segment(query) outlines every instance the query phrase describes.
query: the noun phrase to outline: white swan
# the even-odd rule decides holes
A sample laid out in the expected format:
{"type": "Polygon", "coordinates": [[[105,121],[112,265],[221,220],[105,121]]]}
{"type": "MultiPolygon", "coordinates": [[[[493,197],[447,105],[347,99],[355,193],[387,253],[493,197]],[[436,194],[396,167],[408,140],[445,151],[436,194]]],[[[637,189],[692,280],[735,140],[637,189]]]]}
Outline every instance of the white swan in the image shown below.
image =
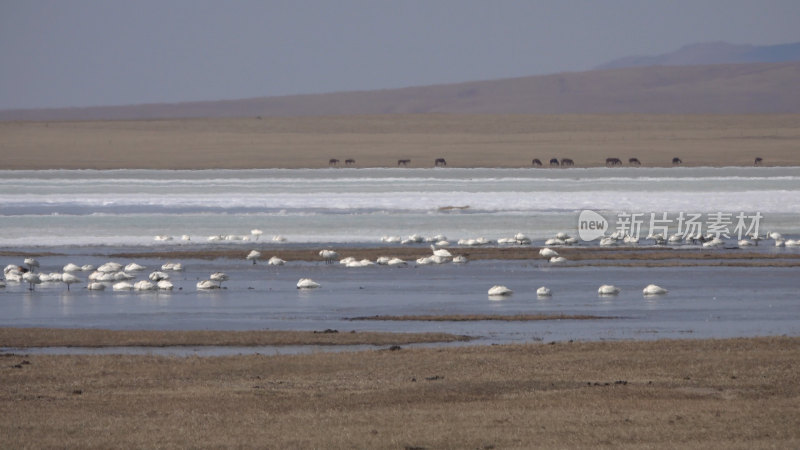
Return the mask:
{"type": "Polygon", "coordinates": [[[228,275],[222,272],[216,272],[212,274],[209,276],[210,280],[218,282],[220,288],[222,287],[221,284],[229,279],[228,275]]]}
{"type": "Polygon", "coordinates": [[[323,258],[324,261],[325,259],[326,264],[332,264],[334,260],[335,260],[339,259],[339,255],[336,251],[324,249],[319,252],[319,256],[323,258]]]}
{"type": "Polygon", "coordinates": [[[517,233],[514,237],[515,240],[517,244],[522,245],[526,245],[531,243],[531,239],[526,236],[525,234],[521,233],[517,233]]]}
{"type": "Polygon", "coordinates": [[[30,284],[29,290],[33,291],[36,284],[41,284],[41,280],[39,274],[31,272],[26,272],[22,274],[22,280],[30,284]]]}
{"type": "Polygon", "coordinates": [[[800,239],[796,240],[789,239],[784,242],[784,245],[787,247],[795,247],[800,246],[800,239]]]}
{"type": "Polygon", "coordinates": [[[136,277],[123,271],[122,271],[111,274],[106,274],[108,275],[112,275],[114,281],[122,281],[131,280],[135,278],[136,277]]]}
{"type": "Polygon", "coordinates": [[[297,289],[312,289],[320,287],[320,284],[316,282],[309,278],[302,278],[298,281],[297,285],[297,289]]]}
{"type": "Polygon", "coordinates": [[[724,246],[724,241],[717,237],[715,237],[709,241],[702,244],[702,247],[707,248],[716,248],[724,246]]]}
{"type": "Polygon", "coordinates": [[[81,266],[81,271],[88,272],[94,271],[96,267],[90,264],[86,264],[86,265],[81,266]]]}
{"type": "Polygon", "coordinates": [[[455,256],[452,261],[453,263],[458,264],[464,264],[468,262],[467,258],[461,255],[457,256],[455,256]]]}
{"type": "Polygon", "coordinates": [[[559,256],[558,252],[552,249],[545,247],[546,248],[542,248],[539,252],[540,256],[547,258],[550,258],[559,256]]]}
{"type": "Polygon", "coordinates": [[[81,271],[81,267],[73,263],[69,263],[62,268],[63,272],[74,272],[81,271]]]}
{"type": "Polygon", "coordinates": [[[167,280],[161,280],[157,282],[157,285],[158,289],[163,290],[172,290],[174,286],[172,285],[174,284],[167,280]]]}
{"type": "Polygon", "coordinates": [[[141,265],[134,262],[132,262],[124,267],[124,271],[127,272],[132,272],[141,271],[146,269],[146,267],[141,265]]]}
{"type": "Polygon", "coordinates": [[[126,291],[132,290],[134,286],[132,283],[125,281],[121,282],[120,282],[113,284],[112,289],[115,291],[123,291],[128,290],[126,291]]]}
{"type": "Polygon", "coordinates": [[[738,241],[738,246],[741,247],[753,246],[754,245],[753,242],[750,241],[746,239],[743,239],[738,241]]]}
{"type": "Polygon", "coordinates": [[[105,290],[106,286],[105,284],[98,282],[92,282],[87,285],[87,289],[90,290],[105,290]]]}
{"type": "Polygon", "coordinates": [[[419,265],[427,265],[432,264],[434,263],[432,255],[431,257],[425,257],[419,258],[416,260],[416,264],[419,265]]]}
{"type": "Polygon", "coordinates": [[[67,287],[68,292],[70,289],[70,285],[72,284],[81,282],[81,280],[76,276],[70,273],[63,273],[61,276],[61,281],[65,283],[67,287]]]}
{"type": "Polygon", "coordinates": [[[181,236],[181,240],[184,241],[191,241],[191,237],[188,235],[185,234],[181,236]]]}
{"type": "Polygon", "coordinates": [[[430,246],[434,256],[437,256],[445,258],[450,258],[453,256],[452,255],[448,250],[444,249],[438,249],[433,245],[430,246]]]}
{"type": "Polygon", "coordinates": [[[565,245],[565,241],[563,239],[555,238],[551,238],[545,241],[545,245],[548,246],[565,245]]]}
{"type": "Polygon", "coordinates": [[[283,265],[284,265],[286,261],[276,256],[272,256],[268,261],[268,265],[278,266],[283,265]]]}
{"type": "Polygon", "coordinates": [[[250,232],[253,237],[254,235],[255,240],[258,240],[263,233],[263,231],[259,229],[252,229],[250,232]]]}
{"type": "Polygon", "coordinates": [[[141,280],[133,284],[133,289],[139,291],[144,291],[155,290],[157,286],[153,283],[147,280],[141,280]]]}
{"type": "Polygon", "coordinates": [[[170,270],[171,271],[182,271],[183,267],[182,263],[175,263],[169,262],[162,265],[161,268],[164,271],[170,270]]]}
{"type": "Polygon", "coordinates": [[[211,280],[201,280],[203,281],[199,281],[196,285],[197,290],[206,290],[219,289],[220,287],[218,284],[211,280]]]}
{"type": "Polygon", "coordinates": [[[117,272],[121,270],[122,269],[122,265],[118,263],[114,262],[108,262],[103,264],[96,269],[98,272],[107,273],[117,272]]]}
{"type": "Polygon", "coordinates": [[[618,288],[612,285],[601,285],[598,290],[598,294],[601,295],[618,295],[621,290],[618,288]]]}
{"type": "Polygon", "coordinates": [[[496,285],[491,287],[488,291],[488,296],[510,296],[513,292],[512,290],[505,286],[500,285],[496,285]]]}
{"type": "Polygon", "coordinates": [[[403,260],[399,258],[391,258],[386,264],[386,265],[393,266],[405,266],[407,265],[406,261],[403,260]]]}
{"type": "Polygon", "coordinates": [[[650,284],[643,289],[643,294],[646,295],[660,295],[667,294],[668,290],[654,284],[650,284]]]}
{"type": "Polygon", "coordinates": [[[156,241],[169,241],[173,240],[173,237],[172,236],[164,235],[158,235],[154,237],[155,242],[156,241]]]}
{"type": "Polygon", "coordinates": [[[556,264],[565,262],[568,260],[565,258],[560,256],[556,256],[551,258],[550,258],[549,262],[552,263],[556,264]]]}
{"type": "Polygon", "coordinates": [[[28,266],[30,272],[34,272],[35,268],[39,268],[40,266],[39,261],[34,258],[30,257],[24,259],[24,264],[28,266]]]}
{"type": "Polygon", "coordinates": [[[536,292],[538,297],[544,297],[551,296],[551,290],[548,288],[544,286],[538,288],[536,292]]]}
{"type": "Polygon", "coordinates": [[[274,236],[273,236],[272,240],[275,242],[281,243],[286,242],[287,239],[284,237],[280,235],[276,235],[274,236]]]}
{"type": "Polygon", "coordinates": [[[151,281],[155,281],[155,282],[163,280],[167,280],[171,277],[166,273],[161,271],[155,271],[151,273],[150,273],[148,277],[151,281]]]}
{"type": "Polygon", "coordinates": [[[262,255],[259,251],[255,250],[251,250],[246,257],[246,260],[251,261],[252,261],[254,265],[256,264],[258,259],[260,259],[262,255]]]}

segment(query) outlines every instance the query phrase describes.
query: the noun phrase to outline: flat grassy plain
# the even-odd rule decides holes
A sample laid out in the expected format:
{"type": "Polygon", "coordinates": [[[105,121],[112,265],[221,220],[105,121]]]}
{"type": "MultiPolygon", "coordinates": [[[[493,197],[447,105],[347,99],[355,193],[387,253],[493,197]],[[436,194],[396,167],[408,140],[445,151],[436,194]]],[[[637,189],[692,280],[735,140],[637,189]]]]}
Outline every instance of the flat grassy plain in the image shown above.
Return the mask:
{"type": "Polygon", "coordinates": [[[388,114],[383,115],[276,118],[185,119],[65,122],[0,122],[0,159],[3,169],[117,169],[121,168],[178,169],[315,168],[328,167],[330,158],[356,161],[353,167],[396,167],[398,159],[410,159],[409,167],[433,167],[435,158],[445,158],[449,167],[531,167],[532,158],[540,159],[547,166],[550,158],[572,158],[576,167],[604,166],[607,157],[618,157],[627,165],[628,158],[637,157],[644,167],[672,166],[672,157],[679,157],[685,166],[753,166],[755,157],[762,157],[764,166],[800,166],[800,115],[668,115],[648,114],[560,115],[522,115],[388,114]]]}
{"type": "Polygon", "coordinates": [[[643,342],[567,342],[493,346],[387,350],[299,355],[210,357],[0,355],[0,434],[3,448],[175,448],[200,447],[319,448],[726,448],[798,448],[800,437],[800,338],[777,337],[721,340],[686,340],[643,342]]]}

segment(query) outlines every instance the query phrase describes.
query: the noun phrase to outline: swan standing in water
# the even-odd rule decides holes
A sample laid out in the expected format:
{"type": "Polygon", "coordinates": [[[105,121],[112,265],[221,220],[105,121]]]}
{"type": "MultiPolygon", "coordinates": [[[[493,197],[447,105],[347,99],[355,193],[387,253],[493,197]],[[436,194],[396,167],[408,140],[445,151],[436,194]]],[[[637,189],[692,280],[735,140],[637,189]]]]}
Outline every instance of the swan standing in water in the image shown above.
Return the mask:
{"type": "Polygon", "coordinates": [[[64,282],[67,286],[67,288],[68,292],[70,289],[70,285],[76,283],[81,282],[81,280],[76,276],[70,273],[63,273],[61,277],[62,282],[64,282]]]}
{"type": "Polygon", "coordinates": [[[255,250],[251,250],[246,257],[246,260],[251,261],[253,261],[254,266],[259,258],[260,259],[262,255],[259,251],[255,250]]]}
{"type": "Polygon", "coordinates": [[[259,229],[252,229],[250,232],[256,241],[261,237],[259,236],[263,235],[263,231],[259,229]]]}
{"type": "Polygon", "coordinates": [[[42,282],[39,275],[35,273],[31,272],[25,272],[22,276],[22,280],[30,284],[29,290],[34,291],[34,286],[42,282]]]}
{"type": "Polygon", "coordinates": [[[27,265],[30,272],[34,272],[35,270],[33,269],[41,267],[40,266],[39,262],[34,258],[30,257],[24,259],[24,264],[27,265]]]}
{"type": "Polygon", "coordinates": [[[229,279],[228,275],[224,273],[220,272],[217,272],[210,275],[210,280],[218,282],[219,286],[217,287],[222,288],[221,284],[229,279]]]}

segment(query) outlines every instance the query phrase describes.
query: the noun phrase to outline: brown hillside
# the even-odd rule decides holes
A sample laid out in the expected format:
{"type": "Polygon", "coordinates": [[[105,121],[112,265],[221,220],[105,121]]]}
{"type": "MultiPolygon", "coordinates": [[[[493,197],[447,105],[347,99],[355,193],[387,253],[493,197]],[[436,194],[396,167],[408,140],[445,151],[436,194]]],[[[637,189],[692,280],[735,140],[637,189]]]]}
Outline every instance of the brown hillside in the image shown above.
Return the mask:
{"type": "Polygon", "coordinates": [[[781,63],[729,64],[698,66],[674,66],[638,67],[431,86],[374,91],[348,92],[222,101],[79,108],[0,111],[0,120],[102,120],[209,117],[308,116],[438,113],[477,114],[589,114],[612,113],[700,114],[800,113],[800,62],[781,63]]]}

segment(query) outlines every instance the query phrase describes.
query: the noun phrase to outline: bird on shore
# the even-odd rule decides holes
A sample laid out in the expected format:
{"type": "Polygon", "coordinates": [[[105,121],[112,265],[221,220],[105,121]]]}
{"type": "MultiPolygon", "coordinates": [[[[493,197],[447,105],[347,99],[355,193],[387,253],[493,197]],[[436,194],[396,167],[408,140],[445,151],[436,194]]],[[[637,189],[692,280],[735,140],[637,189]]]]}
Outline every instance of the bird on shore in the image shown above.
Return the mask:
{"type": "Polygon", "coordinates": [[[319,252],[319,256],[320,256],[325,260],[326,264],[332,264],[334,260],[339,259],[339,255],[336,251],[324,249],[319,252]]]}
{"type": "Polygon", "coordinates": [[[552,249],[545,247],[546,248],[542,248],[539,252],[540,256],[547,258],[550,258],[559,256],[558,252],[552,249]]]}

